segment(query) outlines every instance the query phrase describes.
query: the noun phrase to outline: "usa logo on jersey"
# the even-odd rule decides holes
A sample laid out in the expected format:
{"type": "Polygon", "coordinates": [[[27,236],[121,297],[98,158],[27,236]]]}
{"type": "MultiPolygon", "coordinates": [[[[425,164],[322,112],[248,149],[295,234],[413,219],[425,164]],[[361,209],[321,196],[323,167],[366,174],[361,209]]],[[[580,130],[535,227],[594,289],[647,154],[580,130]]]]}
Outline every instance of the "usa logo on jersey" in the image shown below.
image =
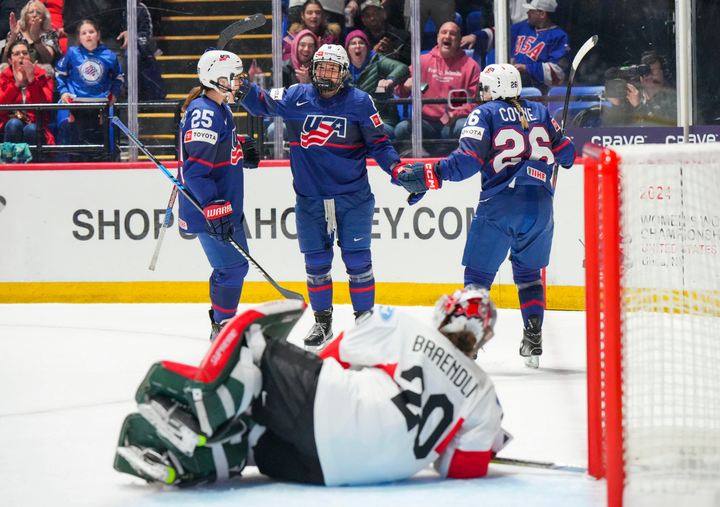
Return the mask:
{"type": "Polygon", "coordinates": [[[232,140],[231,163],[233,165],[237,165],[239,161],[244,158],[242,147],[242,143],[238,142],[240,136],[236,136],[234,130],[231,136],[232,140]]]}
{"type": "Polygon", "coordinates": [[[301,147],[307,148],[314,145],[319,146],[325,145],[330,137],[336,134],[340,138],[345,138],[346,134],[347,122],[346,118],[327,116],[318,116],[312,115],[307,117],[303,125],[301,135],[301,147]]]}

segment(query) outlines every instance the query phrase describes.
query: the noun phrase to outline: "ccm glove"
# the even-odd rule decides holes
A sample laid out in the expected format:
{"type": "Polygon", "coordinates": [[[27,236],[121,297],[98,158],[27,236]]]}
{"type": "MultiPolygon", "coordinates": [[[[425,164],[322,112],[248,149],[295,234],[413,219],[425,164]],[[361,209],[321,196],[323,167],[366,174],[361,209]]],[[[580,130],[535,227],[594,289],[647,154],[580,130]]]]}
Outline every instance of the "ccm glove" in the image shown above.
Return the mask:
{"type": "Polygon", "coordinates": [[[229,243],[230,237],[234,231],[234,225],[232,219],[232,205],[224,200],[217,200],[212,202],[202,210],[206,219],[205,231],[211,238],[224,243],[229,243]]]}
{"type": "Polygon", "coordinates": [[[396,167],[394,171],[394,175],[403,187],[411,193],[422,193],[428,190],[441,188],[442,183],[436,163],[415,163],[413,164],[407,164],[401,167],[396,167]]]}
{"type": "Polygon", "coordinates": [[[244,165],[244,168],[253,169],[259,167],[260,155],[255,140],[251,136],[245,135],[238,135],[238,141],[242,145],[244,165]]]}

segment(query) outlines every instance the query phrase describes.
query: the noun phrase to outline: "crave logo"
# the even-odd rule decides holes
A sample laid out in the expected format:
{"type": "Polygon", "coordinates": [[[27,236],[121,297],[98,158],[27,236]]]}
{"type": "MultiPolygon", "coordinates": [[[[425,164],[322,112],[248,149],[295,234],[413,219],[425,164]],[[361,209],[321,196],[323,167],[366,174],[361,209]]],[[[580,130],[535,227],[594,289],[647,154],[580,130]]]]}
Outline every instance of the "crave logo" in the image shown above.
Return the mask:
{"type": "Polygon", "coordinates": [[[323,116],[309,115],[306,119],[303,125],[301,135],[301,147],[306,148],[314,145],[321,146],[326,144],[329,138],[336,134],[338,138],[345,138],[346,134],[347,122],[346,118],[327,116],[323,116]]]}

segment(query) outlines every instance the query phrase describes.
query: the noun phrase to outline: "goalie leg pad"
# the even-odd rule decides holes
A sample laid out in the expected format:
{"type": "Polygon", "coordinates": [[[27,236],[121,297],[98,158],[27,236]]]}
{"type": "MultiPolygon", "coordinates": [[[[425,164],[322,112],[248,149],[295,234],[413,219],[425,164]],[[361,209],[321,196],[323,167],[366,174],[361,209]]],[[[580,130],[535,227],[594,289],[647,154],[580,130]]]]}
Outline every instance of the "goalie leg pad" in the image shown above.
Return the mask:
{"type": "Polygon", "coordinates": [[[159,482],[185,487],[227,479],[240,474],[247,461],[249,428],[254,424],[251,419],[244,415],[228,424],[207,446],[199,449],[191,458],[178,453],[157,434],[155,429],[138,413],[128,415],[122,427],[114,464],[116,470],[136,476],[152,482],[159,482]]]}

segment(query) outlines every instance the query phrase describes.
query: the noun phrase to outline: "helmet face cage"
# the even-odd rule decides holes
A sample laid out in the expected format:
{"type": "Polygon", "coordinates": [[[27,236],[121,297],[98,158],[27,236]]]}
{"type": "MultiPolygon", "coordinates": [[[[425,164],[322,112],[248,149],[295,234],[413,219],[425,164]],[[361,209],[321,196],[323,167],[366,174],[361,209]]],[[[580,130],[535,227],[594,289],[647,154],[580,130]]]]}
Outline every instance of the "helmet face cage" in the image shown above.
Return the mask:
{"type": "Polygon", "coordinates": [[[348,72],[349,62],[345,49],[338,45],[324,45],[314,54],[310,72],[311,81],[317,92],[332,92],[338,90],[342,85],[348,72]],[[323,68],[320,76],[318,70],[321,64],[323,68]]]}
{"type": "Polygon", "coordinates": [[[457,332],[465,330],[474,334],[477,341],[470,356],[474,358],[479,350],[491,339],[494,334],[493,328],[497,318],[496,308],[489,296],[489,292],[485,289],[458,289],[451,295],[444,294],[436,304],[433,315],[433,323],[442,332],[457,332]]]}
{"type": "Polygon", "coordinates": [[[233,89],[233,81],[243,73],[243,67],[241,59],[236,55],[230,52],[215,50],[208,50],[200,58],[197,69],[199,79],[203,85],[216,91],[223,95],[228,101],[232,98],[237,100],[237,95],[233,89]]]}
{"type": "Polygon", "coordinates": [[[493,100],[514,98],[519,97],[522,90],[522,85],[519,72],[514,66],[507,64],[494,64],[486,66],[481,74],[478,92],[489,91],[493,100]]]}

